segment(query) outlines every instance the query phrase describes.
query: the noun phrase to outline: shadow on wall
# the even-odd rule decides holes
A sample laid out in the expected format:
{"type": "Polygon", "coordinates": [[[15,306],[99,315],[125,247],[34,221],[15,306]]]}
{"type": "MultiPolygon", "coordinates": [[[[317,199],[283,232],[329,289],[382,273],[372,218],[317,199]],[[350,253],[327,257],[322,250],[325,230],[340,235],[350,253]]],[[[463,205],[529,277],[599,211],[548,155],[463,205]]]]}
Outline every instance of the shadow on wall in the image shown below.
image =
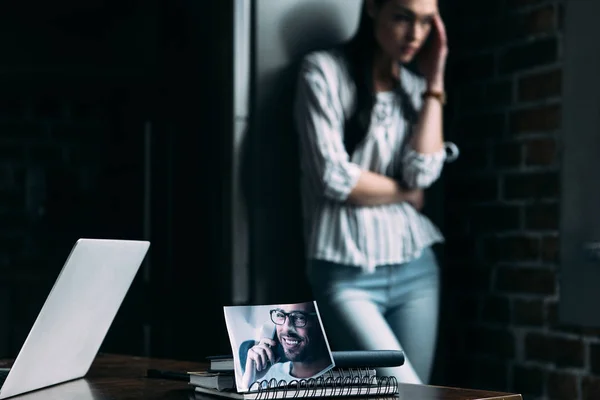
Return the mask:
{"type": "Polygon", "coordinates": [[[315,13],[315,4],[299,2],[297,6],[291,9],[280,21],[280,36],[284,44],[286,58],[289,64],[273,73],[264,80],[270,91],[260,106],[251,105],[251,121],[244,145],[241,176],[248,210],[251,281],[251,303],[288,303],[312,300],[312,294],[305,278],[305,263],[302,219],[299,186],[299,168],[298,139],[293,120],[293,105],[296,82],[302,57],[310,51],[325,48],[345,40],[339,13],[333,6],[319,5],[319,13],[315,13]]]}

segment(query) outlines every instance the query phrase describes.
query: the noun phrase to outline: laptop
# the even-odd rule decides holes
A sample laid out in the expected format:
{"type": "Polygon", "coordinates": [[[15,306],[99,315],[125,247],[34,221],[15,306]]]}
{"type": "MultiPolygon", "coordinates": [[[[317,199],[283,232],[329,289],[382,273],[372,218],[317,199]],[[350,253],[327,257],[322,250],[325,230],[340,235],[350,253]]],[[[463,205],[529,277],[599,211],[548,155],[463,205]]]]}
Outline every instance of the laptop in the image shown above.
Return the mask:
{"type": "Polygon", "coordinates": [[[58,277],[17,356],[0,387],[0,399],[6,398],[84,377],[88,371],[127,292],[148,250],[150,243],[146,241],[95,239],[79,239],[73,247],[58,277]]]}

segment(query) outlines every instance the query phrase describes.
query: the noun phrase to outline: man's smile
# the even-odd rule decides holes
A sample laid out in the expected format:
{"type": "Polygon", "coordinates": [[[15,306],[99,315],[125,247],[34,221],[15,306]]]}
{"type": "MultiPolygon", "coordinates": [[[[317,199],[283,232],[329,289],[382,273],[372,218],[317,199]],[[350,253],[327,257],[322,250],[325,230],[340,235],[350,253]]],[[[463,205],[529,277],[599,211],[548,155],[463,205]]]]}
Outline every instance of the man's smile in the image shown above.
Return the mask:
{"type": "Polygon", "coordinates": [[[281,336],[281,341],[283,346],[287,349],[292,350],[296,348],[301,344],[302,340],[296,337],[288,336],[281,336]]]}

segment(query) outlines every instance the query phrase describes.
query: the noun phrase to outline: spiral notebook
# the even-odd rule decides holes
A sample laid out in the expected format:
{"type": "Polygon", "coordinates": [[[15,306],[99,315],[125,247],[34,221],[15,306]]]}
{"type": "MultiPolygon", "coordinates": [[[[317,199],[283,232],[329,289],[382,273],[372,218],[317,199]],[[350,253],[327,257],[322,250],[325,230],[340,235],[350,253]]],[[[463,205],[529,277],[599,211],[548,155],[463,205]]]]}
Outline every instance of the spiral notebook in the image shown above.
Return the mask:
{"type": "Polygon", "coordinates": [[[273,381],[256,382],[257,389],[246,392],[230,391],[220,391],[199,386],[194,387],[196,392],[222,397],[247,400],[300,398],[341,397],[359,396],[372,397],[395,396],[398,392],[398,383],[395,377],[367,377],[360,379],[342,378],[311,378],[288,382],[281,381],[277,382],[273,381]]]}
{"type": "Polygon", "coordinates": [[[344,368],[336,365],[326,337],[317,304],[315,301],[303,303],[223,307],[234,360],[235,388],[221,391],[201,386],[194,387],[196,392],[237,399],[279,399],[317,397],[382,396],[393,395],[398,392],[398,383],[395,377],[377,376],[373,368],[366,366],[362,368],[344,368]]]}

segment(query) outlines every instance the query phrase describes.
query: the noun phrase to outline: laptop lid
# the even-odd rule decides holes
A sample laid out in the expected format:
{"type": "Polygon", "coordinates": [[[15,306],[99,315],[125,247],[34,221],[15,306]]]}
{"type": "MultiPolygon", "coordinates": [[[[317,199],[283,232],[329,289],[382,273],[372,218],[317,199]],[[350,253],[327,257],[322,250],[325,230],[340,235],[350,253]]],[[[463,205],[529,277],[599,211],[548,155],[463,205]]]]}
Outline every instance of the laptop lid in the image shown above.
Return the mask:
{"type": "Polygon", "coordinates": [[[0,399],[83,377],[87,373],[124,298],[148,250],[150,243],[146,241],[138,241],[95,239],[79,239],[72,249],[55,283],[29,333],[0,391],[0,399]]]}

